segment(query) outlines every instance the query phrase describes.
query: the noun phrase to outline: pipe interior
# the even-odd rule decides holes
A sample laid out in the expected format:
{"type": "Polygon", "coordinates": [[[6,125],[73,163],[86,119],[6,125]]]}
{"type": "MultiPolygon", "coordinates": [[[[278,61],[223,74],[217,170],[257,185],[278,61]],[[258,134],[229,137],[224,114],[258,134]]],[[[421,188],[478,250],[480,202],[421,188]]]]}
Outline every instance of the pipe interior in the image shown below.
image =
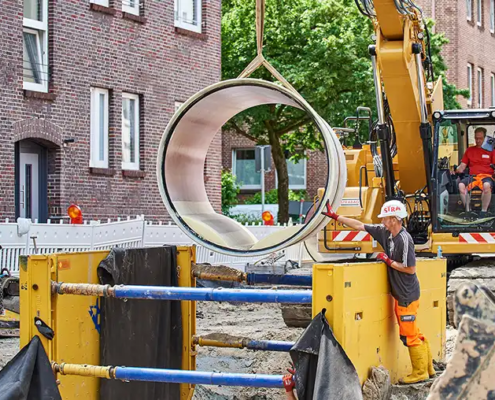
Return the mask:
{"type": "Polygon", "coordinates": [[[204,164],[209,147],[214,137],[226,122],[239,113],[253,107],[268,104],[281,104],[305,110],[312,118],[318,129],[322,130],[321,119],[317,114],[303,106],[290,95],[279,90],[275,85],[271,83],[271,87],[252,85],[239,85],[221,87],[216,90],[188,101],[179,111],[173,125],[167,128],[168,141],[166,145],[163,166],[165,192],[168,197],[169,209],[185,227],[197,237],[202,240],[224,248],[239,251],[257,250],[274,247],[297,234],[301,227],[289,227],[258,241],[251,232],[235,220],[215,212],[208,199],[204,179],[204,164]]]}

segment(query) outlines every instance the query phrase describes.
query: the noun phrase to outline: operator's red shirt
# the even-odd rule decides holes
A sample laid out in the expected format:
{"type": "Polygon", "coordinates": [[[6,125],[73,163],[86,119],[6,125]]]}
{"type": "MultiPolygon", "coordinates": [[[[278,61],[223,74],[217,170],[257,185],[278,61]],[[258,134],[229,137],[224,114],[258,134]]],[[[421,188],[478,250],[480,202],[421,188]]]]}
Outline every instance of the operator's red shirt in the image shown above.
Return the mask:
{"type": "Polygon", "coordinates": [[[469,175],[487,174],[492,175],[494,171],[490,166],[490,164],[495,164],[495,151],[490,152],[481,148],[475,147],[469,147],[466,151],[461,161],[461,162],[466,164],[469,168],[469,175]]]}

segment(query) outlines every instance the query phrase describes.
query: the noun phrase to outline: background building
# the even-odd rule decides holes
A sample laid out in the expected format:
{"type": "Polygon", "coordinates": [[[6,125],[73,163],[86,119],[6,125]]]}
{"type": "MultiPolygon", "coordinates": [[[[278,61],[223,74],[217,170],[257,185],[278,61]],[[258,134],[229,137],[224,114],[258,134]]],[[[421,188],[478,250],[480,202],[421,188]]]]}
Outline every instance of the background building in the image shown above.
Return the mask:
{"type": "MultiPolygon", "coordinates": [[[[167,216],[157,188],[155,169],[158,145],[163,132],[177,105],[202,88],[220,80],[221,64],[221,40],[220,36],[221,0],[80,0],[55,2],[51,0],[4,0],[0,9],[0,31],[2,35],[0,46],[0,91],[2,100],[0,115],[1,166],[0,185],[0,218],[29,217],[40,220],[65,215],[67,207],[73,202],[78,203],[86,217],[99,218],[144,214],[149,218],[163,218],[167,216]]],[[[207,160],[205,181],[214,207],[220,208],[221,139],[219,134],[213,143],[207,160]]]]}
{"type": "Polygon", "coordinates": [[[425,15],[435,20],[435,32],[442,33],[449,39],[449,43],[444,45],[442,53],[448,67],[447,77],[450,83],[454,83],[457,87],[470,90],[471,95],[469,101],[461,97],[460,102],[463,108],[482,108],[495,106],[495,0],[416,0],[423,10],[425,15]]]}

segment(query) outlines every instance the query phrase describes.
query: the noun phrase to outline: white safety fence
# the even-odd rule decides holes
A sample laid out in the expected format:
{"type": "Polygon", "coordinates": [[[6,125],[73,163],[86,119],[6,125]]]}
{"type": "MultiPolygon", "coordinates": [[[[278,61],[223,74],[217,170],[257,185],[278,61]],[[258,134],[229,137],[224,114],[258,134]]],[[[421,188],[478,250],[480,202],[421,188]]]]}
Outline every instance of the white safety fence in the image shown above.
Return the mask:
{"type": "MultiPolygon", "coordinates": [[[[133,247],[150,247],[166,245],[191,245],[192,241],[175,225],[145,221],[143,217],[136,218],[103,223],[99,221],[92,221],[88,224],[80,225],[72,225],[60,220],[60,223],[34,223],[23,227],[16,223],[12,223],[7,220],[0,224],[0,267],[9,269],[14,276],[19,274],[19,256],[24,255],[107,250],[116,247],[128,248],[133,247]]],[[[201,246],[197,246],[197,262],[228,265],[240,269],[244,269],[245,265],[259,260],[264,257],[232,257],[211,251],[201,246]]],[[[284,250],[284,254],[280,261],[290,260],[294,261],[309,260],[309,256],[301,245],[295,245],[284,250]]],[[[282,226],[245,225],[259,240],[272,232],[285,228],[282,226]]]]}

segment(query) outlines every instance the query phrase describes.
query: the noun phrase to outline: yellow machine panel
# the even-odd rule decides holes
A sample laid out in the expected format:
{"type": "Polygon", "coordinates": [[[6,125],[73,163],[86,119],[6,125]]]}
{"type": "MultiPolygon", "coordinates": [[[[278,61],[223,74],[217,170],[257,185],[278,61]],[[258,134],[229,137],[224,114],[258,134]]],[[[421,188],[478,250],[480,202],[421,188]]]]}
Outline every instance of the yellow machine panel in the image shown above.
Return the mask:
{"type": "MultiPolygon", "coordinates": [[[[59,254],[47,256],[36,255],[22,261],[20,274],[21,336],[20,344],[23,348],[35,334],[39,336],[50,360],[59,363],[66,363],[96,365],[100,365],[99,298],[88,296],[51,296],[51,281],[77,283],[98,283],[97,268],[100,262],[108,255],[109,250],[83,253],[59,254]],[[49,340],[39,333],[35,325],[35,317],[39,318],[55,331],[54,340],[49,340]]],[[[60,390],[63,399],[72,400],[78,399],[91,400],[99,400],[99,378],[59,374],[60,390]]],[[[195,302],[181,301],[183,328],[183,347],[182,369],[194,370],[196,365],[194,348],[191,340],[195,333],[195,302]]],[[[194,248],[183,246],[178,247],[179,286],[195,286],[195,280],[191,275],[191,264],[195,256],[194,248]]],[[[192,398],[193,385],[182,384],[181,389],[181,400],[192,398]]]]}
{"type": "MultiPolygon", "coordinates": [[[[371,262],[369,263],[325,264],[315,264],[313,268],[313,317],[326,308],[326,317],[336,337],[353,363],[362,384],[368,377],[370,366],[382,365],[390,371],[392,383],[411,372],[411,364],[407,349],[400,340],[398,326],[393,308],[393,301],[388,283],[386,266],[382,263],[371,262]]],[[[446,310],[446,259],[417,259],[417,272],[421,287],[420,309],[418,315],[419,328],[429,341],[434,359],[441,359],[443,355],[443,346],[445,342],[446,310]]]]}

